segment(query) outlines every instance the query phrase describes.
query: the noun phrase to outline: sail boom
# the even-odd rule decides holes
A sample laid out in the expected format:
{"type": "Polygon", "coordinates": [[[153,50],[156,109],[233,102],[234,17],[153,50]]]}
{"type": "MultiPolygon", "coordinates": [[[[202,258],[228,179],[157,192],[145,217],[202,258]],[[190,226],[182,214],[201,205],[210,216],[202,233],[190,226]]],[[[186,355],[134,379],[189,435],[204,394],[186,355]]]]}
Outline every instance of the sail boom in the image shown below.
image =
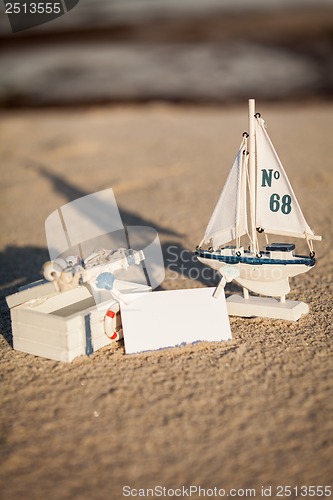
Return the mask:
{"type": "Polygon", "coordinates": [[[269,229],[265,228],[263,232],[267,234],[290,237],[301,238],[305,239],[321,241],[322,240],[322,236],[306,233],[295,233],[286,231],[282,231],[273,229],[269,229]]]}

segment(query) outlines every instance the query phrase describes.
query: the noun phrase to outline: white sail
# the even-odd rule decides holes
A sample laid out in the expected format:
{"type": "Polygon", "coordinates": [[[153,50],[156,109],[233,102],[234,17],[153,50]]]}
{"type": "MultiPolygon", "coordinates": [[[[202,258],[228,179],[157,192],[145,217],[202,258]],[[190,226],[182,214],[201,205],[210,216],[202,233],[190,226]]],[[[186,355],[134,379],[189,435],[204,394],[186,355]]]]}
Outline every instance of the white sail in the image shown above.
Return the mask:
{"type": "Polygon", "coordinates": [[[303,238],[307,236],[310,240],[314,233],[308,225],[303,215],[290,183],[279,158],[266,131],[264,120],[259,117],[255,121],[256,154],[257,170],[256,211],[256,226],[262,228],[266,233],[283,235],[303,238]]]}
{"type": "Polygon", "coordinates": [[[242,236],[247,233],[246,196],[246,155],[242,153],[246,150],[246,140],[244,139],[241,145],[230,172],[219,199],[207,227],[204,238],[205,243],[211,242],[212,247],[215,249],[224,244],[242,236]]]}

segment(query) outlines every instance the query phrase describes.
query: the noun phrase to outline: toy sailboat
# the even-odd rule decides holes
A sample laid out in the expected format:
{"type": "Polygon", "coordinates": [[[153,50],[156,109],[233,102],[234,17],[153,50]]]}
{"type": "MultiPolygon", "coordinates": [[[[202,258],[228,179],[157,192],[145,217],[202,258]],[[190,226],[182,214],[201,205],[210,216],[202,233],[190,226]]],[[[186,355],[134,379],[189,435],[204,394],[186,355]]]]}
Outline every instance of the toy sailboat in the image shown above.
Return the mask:
{"type": "Polygon", "coordinates": [[[275,317],[295,320],[308,311],[308,306],[302,302],[286,301],[284,296],[290,292],[289,278],[308,271],[315,265],[315,257],[312,240],[321,240],[307,224],[282,164],[267,133],[265,123],[260,114],[255,112],[255,102],[252,98],[249,102],[249,134],[244,133],[242,142],[220,197],[209,222],[203,239],[196,249],[197,258],[203,263],[222,273],[222,286],[233,279],[243,287],[244,298],[236,296],[228,297],[231,313],[242,316],[260,316],[275,317]],[[306,240],[310,252],[308,257],[294,254],[295,245],[288,243],[269,243],[268,235],[302,238],[306,240]],[[257,233],[263,233],[266,239],[265,251],[260,249],[257,233]],[[249,296],[249,291],[269,297],[279,297],[279,302],[275,299],[249,296]],[[245,251],[241,241],[244,236],[248,237],[250,245],[245,251]],[[205,243],[211,245],[207,250],[200,247],[205,243]],[[234,241],[234,245],[225,245],[234,241]]]}

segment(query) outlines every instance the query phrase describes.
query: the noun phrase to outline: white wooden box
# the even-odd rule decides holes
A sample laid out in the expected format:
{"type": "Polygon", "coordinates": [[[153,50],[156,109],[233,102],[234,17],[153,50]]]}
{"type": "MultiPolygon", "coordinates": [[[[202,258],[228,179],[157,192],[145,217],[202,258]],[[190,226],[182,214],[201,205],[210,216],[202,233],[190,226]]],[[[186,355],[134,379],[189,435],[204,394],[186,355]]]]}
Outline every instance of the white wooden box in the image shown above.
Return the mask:
{"type": "MultiPolygon", "coordinates": [[[[104,332],[104,317],[108,308],[112,306],[119,310],[118,303],[112,299],[106,294],[107,300],[96,305],[95,300],[88,289],[84,286],[60,293],[56,292],[52,283],[41,281],[32,284],[15,294],[7,297],[7,303],[10,308],[12,325],[13,343],[14,349],[28,353],[60,361],[71,361],[79,355],[88,355],[112,342],[104,332]]],[[[128,293],[141,291],[146,292],[151,289],[147,286],[131,283],[123,282],[122,293],[128,293]]],[[[120,311],[117,315],[117,328],[121,327],[120,311]]]]}

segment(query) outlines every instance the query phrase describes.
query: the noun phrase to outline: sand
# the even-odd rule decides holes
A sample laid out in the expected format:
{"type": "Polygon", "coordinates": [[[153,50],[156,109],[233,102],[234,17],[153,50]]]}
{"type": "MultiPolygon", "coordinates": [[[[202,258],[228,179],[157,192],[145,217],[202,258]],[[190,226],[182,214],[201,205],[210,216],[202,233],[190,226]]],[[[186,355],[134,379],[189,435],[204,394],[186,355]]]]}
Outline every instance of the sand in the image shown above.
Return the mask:
{"type": "MultiPolygon", "coordinates": [[[[257,498],[261,498],[261,486],[272,486],[272,498],[276,497],[277,485],[330,485],[332,478],[333,441],[332,344],[332,183],[332,103],[300,104],[257,105],[269,124],[270,134],[290,177],[308,223],[325,239],[315,245],[319,264],[310,272],[292,280],[291,298],[308,302],[311,312],[296,323],[275,320],[230,318],[233,340],[222,343],[208,343],[156,352],[126,356],[122,345],[105,347],[92,355],[64,364],[12,350],[8,309],[2,300],[1,319],[1,493],[3,499],[121,499],[125,485],[138,489],[160,485],[169,488],[196,485],[207,488],[255,488],[257,498]]],[[[4,296],[17,290],[18,286],[39,278],[40,267],[47,258],[44,221],[53,210],[73,199],[112,186],[125,223],[154,226],[160,233],[167,266],[164,289],[196,287],[215,284],[213,277],[203,280],[203,266],[193,261],[191,251],[200,240],[240,142],[241,132],[247,128],[246,103],[232,107],[220,108],[171,107],[160,104],[138,107],[100,108],[66,111],[5,112],[1,120],[1,289],[4,296]],[[175,270],[173,252],[180,256],[175,270]]],[[[235,285],[228,285],[227,294],[238,289],[235,285]]]]}

